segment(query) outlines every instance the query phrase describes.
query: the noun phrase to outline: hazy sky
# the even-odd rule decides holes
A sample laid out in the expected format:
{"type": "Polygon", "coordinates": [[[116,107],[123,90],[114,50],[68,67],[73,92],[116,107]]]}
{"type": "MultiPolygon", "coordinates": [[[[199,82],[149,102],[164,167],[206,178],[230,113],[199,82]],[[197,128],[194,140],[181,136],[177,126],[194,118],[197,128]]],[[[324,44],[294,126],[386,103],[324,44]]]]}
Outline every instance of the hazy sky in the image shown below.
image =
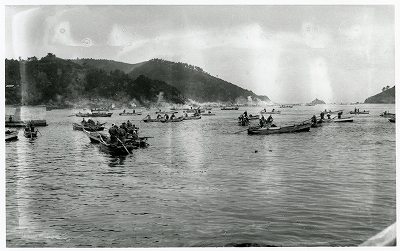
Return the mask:
{"type": "Polygon", "coordinates": [[[25,58],[34,56],[41,58],[50,52],[61,58],[85,58],[108,59],[134,64],[156,58],[199,66],[211,74],[260,95],[266,95],[273,101],[279,103],[299,103],[310,102],[316,98],[329,102],[362,102],[368,97],[379,93],[383,86],[395,86],[395,5],[217,5],[213,6],[201,5],[186,6],[178,5],[125,5],[17,6],[7,5],[5,9],[5,58],[25,58]]]}

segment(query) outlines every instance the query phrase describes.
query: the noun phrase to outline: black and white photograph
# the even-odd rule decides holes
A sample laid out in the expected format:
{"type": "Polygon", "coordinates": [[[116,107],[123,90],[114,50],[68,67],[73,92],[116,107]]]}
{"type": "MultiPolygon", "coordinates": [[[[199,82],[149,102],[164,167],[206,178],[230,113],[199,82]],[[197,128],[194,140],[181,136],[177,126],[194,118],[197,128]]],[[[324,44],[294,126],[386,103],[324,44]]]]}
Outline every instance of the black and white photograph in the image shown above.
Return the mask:
{"type": "Polygon", "coordinates": [[[219,2],[115,2],[15,3],[7,1],[4,7],[4,101],[5,135],[3,184],[4,248],[56,248],[123,248],[127,249],[160,248],[234,248],[371,247],[396,246],[396,67],[396,24],[398,4],[394,1],[337,3],[219,2]]]}

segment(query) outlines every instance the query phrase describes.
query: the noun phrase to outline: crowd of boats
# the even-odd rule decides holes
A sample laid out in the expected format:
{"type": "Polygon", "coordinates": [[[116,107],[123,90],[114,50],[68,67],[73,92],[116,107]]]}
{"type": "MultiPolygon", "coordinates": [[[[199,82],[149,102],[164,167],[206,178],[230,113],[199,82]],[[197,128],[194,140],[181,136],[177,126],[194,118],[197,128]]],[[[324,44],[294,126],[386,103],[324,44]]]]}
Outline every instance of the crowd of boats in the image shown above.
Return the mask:
{"type": "MultiPolygon", "coordinates": [[[[86,121],[85,117],[111,117],[102,114],[109,114],[109,112],[104,110],[92,110],[89,116],[82,116],[82,113],[77,113],[73,116],[84,117],[80,123],[72,123],[72,129],[81,131],[89,138],[90,142],[99,144],[101,148],[109,152],[119,154],[130,154],[135,149],[149,146],[147,139],[152,137],[147,137],[139,136],[139,128],[134,125],[128,120],[120,125],[112,124],[107,133],[104,132],[106,122],[102,123],[96,122],[90,118],[86,121]]],[[[319,127],[326,123],[338,123],[353,122],[353,117],[343,116],[343,110],[328,111],[326,109],[319,114],[319,118],[315,115],[306,120],[290,125],[285,125],[279,126],[275,124],[272,115],[282,113],[274,108],[270,111],[263,109],[256,115],[248,114],[246,110],[238,117],[238,125],[248,127],[238,132],[246,131],[250,134],[259,134],[263,135],[272,134],[302,132],[310,131],[310,127],[319,127]],[[269,115],[267,118],[263,115],[269,115]]],[[[163,123],[176,122],[181,122],[187,120],[197,120],[205,116],[216,115],[210,109],[192,108],[183,110],[183,114],[178,117],[176,108],[172,108],[168,111],[156,110],[154,117],[148,114],[139,122],[159,122],[163,123]]],[[[36,138],[41,133],[32,121],[28,121],[25,125],[24,132],[24,137],[32,139],[36,138]]],[[[18,139],[18,131],[6,129],[6,141],[9,141],[18,139]]],[[[395,123],[395,114],[385,111],[379,115],[388,119],[388,121],[395,123]]],[[[142,111],[137,111],[127,112],[124,110],[119,116],[128,116],[141,115],[142,111]]],[[[355,109],[345,114],[369,114],[370,111],[355,109]]]]}

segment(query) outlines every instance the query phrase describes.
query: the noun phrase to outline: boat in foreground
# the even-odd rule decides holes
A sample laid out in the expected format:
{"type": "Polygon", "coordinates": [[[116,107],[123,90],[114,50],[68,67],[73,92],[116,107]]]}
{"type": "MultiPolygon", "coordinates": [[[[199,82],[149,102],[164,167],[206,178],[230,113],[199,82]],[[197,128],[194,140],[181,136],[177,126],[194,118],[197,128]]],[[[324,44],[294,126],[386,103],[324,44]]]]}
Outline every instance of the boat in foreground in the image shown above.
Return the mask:
{"type": "Polygon", "coordinates": [[[87,123],[83,126],[82,124],[74,123],[73,124],[73,130],[78,130],[82,131],[84,128],[87,131],[93,132],[96,131],[103,131],[105,127],[104,126],[105,123],[104,123],[97,125],[91,125],[88,123],[87,123]]]}
{"type": "Polygon", "coordinates": [[[10,141],[18,139],[18,131],[8,130],[6,130],[5,133],[5,141],[10,141]]]}
{"type": "Polygon", "coordinates": [[[382,117],[392,118],[391,117],[395,116],[395,113],[390,113],[386,111],[382,113],[379,115],[382,117]]]}
{"type": "Polygon", "coordinates": [[[32,130],[28,127],[27,126],[24,130],[24,136],[27,138],[33,138],[37,137],[38,131],[39,130],[35,129],[32,130]]]}
{"type": "Polygon", "coordinates": [[[294,124],[296,125],[277,127],[278,126],[258,127],[252,127],[248,128],[248,134],[253,135],[251,134],[260,135],[277,134],[284,133],[305,132],[310,131],[311,126],[311,122],[302,122],[304,123],[294,124]]]}
{"type": "Polygon", "coordinates": [[[395,123],[395,116],[394,116],[390,118],[389,117],[388,121],[394,123],[395,123]]]}

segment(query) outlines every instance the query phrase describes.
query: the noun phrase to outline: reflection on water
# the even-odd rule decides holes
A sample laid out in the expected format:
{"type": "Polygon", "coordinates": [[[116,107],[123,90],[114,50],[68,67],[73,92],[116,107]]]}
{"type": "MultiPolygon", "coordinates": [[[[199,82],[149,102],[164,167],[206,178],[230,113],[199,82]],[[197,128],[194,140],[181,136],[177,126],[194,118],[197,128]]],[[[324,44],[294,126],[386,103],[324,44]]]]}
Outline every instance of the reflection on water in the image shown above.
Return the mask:
{"type": "MultiPolygon", "coordinates": [[[[241,111],[218,111],[216,116],[204,117],[200,120],[175,123],[139,123],[140,118],[129,119],[139,126],[141,136],[152,136],[149,147],[136,150],[129,156],[113,156],[102,151],[81,132],[72,130],[72,123],[80,120],[70,116],[69,110],[55,110],[45,114],[49,126],[40,128],[42,135],[32,141],[23,137],[22,129],[16,142],[6,142],[6,183],[7,247],[211,247],[234,246],[356,246],[395,221],[395,125],[378,116],[380,112],[386,110],[394,111],[394,106],[372,105],[364,109],[372,111],[369,115],[355,117],[355,123],[339,124],[331,123],[306,133],[251,136],[244,133],[231,134],[244,129],[235,122],[241,111]]],[[[299,108],[273,117],[278,125],[306,119],[324,109],[317,106],[299,108]]],[[[115,115],[111,118],[98,118],[103,122],[119,124],[127,118],[115,115]]],[[[259,108],[245,108],[254,115],[259,108]]]]}

